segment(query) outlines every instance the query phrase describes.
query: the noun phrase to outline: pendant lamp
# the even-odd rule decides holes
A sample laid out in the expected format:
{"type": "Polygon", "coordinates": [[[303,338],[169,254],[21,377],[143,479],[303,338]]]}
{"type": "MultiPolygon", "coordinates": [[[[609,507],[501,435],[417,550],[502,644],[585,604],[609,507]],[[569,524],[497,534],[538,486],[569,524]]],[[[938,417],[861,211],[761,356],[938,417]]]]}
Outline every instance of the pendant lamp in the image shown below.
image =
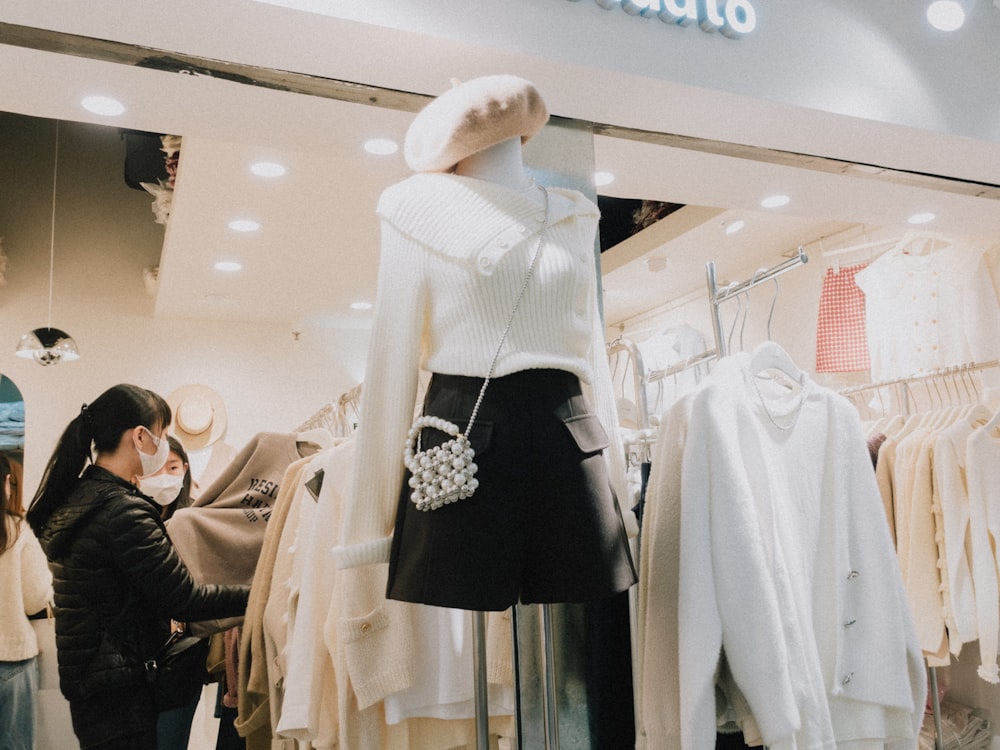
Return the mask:
{"type": "Polygon", "coordinates": [[[59,121],[56,120],[55,155],[53,172],[52,207],[50,239],[50,265],[49,276],[48,321],[46,326],[35,329],[21,336],[15,352],[16,356],[24,358],[32,358],[41,365],[45,366],[78,359],[80,355],[76,342],[69,334],[51,326],[51,317],[53,292],[56,204],[59,143],[59,121]]]}

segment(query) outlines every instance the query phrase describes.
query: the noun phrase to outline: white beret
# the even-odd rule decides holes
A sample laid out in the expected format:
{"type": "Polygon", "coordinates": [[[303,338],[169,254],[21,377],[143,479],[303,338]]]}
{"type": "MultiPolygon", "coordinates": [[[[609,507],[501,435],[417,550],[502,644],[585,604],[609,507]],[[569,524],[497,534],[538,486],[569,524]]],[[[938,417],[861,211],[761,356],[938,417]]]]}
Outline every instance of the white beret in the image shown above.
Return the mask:
{"type": "Polygon", "coordinates": [[[404,147],[404,154],[408,165],[414,172],[448,172],[462,159],[517,135],[523,144],[540,131],[548,119],[548,111],[537,89],[527,80],[511,75],[496,75],[477,78],[458,84],[435,99],[416,115],[407,132],[404,147]]]}

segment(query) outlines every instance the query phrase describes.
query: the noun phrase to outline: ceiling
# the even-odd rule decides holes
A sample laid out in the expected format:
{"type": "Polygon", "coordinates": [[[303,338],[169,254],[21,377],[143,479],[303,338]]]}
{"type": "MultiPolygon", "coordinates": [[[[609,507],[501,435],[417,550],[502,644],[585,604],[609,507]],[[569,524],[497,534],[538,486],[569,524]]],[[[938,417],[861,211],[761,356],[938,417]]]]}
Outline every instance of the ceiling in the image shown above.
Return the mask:
{"type": "MultiPolygon", "coordinates": [[[[351,302],[373,301],[378,259],[378,228],[373,211],[381,189],[409,174],[401,155],[373,156],[361,149],[366,138],[387,137],[402,143],[411,112],[279,91],[202,76],[162,72],[0,44],[0,107],[21,113],[70,120],[101,121],[76,107],[83,90],[112,90],[126,103],[126,114],[106,124],[184,136],[177,185],[163,247],[155,306],[156,317],[283,322],[294,328],[306,326],[365,327],[372,313],[350,309],[351,302]],[[280,178],[257,178],[248,167],[260,159],[283,163],[288,171],[280,178]],[[251,218],[261,225],[257,232],[238,233],[227,226],[235,218],[251,218]],[[212,267],[219,260],[239,260],[243,271],[225,274],[212,267]]],[[[932,209],[938,216],[933,228],[944,233],[996,237],[1000,230],[996,200],[877,179],[859,172],[848,175],[597,135],[594,144],[596,168],[613,172],[617,179],[601,191],[605,195],[685,204],[685,208],[603,254],[606,320],[612,325],[703,287],[706,260],[716,261],[722,277],[740,277],[776,262],[802,244],[815,253],[847,244],[884,226],[901,233],[910,214],[932,209]],[[792,196],[788,206],[770,211],[760,208],[760,199],[777,191],[792,196]],[[747,222],[743,231],[728,237],[723,228],[737,218],[747,222]]]]}

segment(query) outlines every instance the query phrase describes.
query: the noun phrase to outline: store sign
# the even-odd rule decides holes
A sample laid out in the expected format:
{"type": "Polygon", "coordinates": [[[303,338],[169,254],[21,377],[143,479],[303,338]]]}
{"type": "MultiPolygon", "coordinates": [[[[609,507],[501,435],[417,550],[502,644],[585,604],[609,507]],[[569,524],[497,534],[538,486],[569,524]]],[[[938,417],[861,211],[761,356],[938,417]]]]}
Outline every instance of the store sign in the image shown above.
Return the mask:
{"type": "Polygon", "coordinates": [[[620,8],[629,14],[646,17],[655,16],[665,23],[686,26],[697,23],[703,31],[711,33],[717,31],[730,38],[737,38],[753,31],[756,25],[756,11],[749,0],[594,0],[598,5],[606,9],[620,8]]]}

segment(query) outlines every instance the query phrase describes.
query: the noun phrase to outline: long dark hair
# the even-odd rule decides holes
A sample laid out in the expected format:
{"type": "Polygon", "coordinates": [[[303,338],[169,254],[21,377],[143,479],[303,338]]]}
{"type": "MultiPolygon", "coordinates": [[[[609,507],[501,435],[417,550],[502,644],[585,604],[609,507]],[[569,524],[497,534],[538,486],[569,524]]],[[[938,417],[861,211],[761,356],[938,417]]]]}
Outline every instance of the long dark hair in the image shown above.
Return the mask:
{"type": "Polygon", "coordinates": [[[14,506],[13,508],[12,500],[13,492],[6,491],[6,479],[11,473],[11,465],[6,455],[0,452],[0,554],[13,546],[16,541],[19,531],[17,520],[22,516],[14,506]]]}
{"type": "Polygon", "coordinates": [[[83,406],[80,412],[66,427],[45,469],[41,480],[27,513],[27,518],[35,534],[40,534],[52,514],[67,498],[84,468],[91,460],[92,447],[97,453],[114,451],[118,446],[125,431],[141,426],[154,431],[169,426],[171,419],[170,407],[164,399],[152,391],[131,384],[119,384],[108,389],[90,404],[83,406]]]}

